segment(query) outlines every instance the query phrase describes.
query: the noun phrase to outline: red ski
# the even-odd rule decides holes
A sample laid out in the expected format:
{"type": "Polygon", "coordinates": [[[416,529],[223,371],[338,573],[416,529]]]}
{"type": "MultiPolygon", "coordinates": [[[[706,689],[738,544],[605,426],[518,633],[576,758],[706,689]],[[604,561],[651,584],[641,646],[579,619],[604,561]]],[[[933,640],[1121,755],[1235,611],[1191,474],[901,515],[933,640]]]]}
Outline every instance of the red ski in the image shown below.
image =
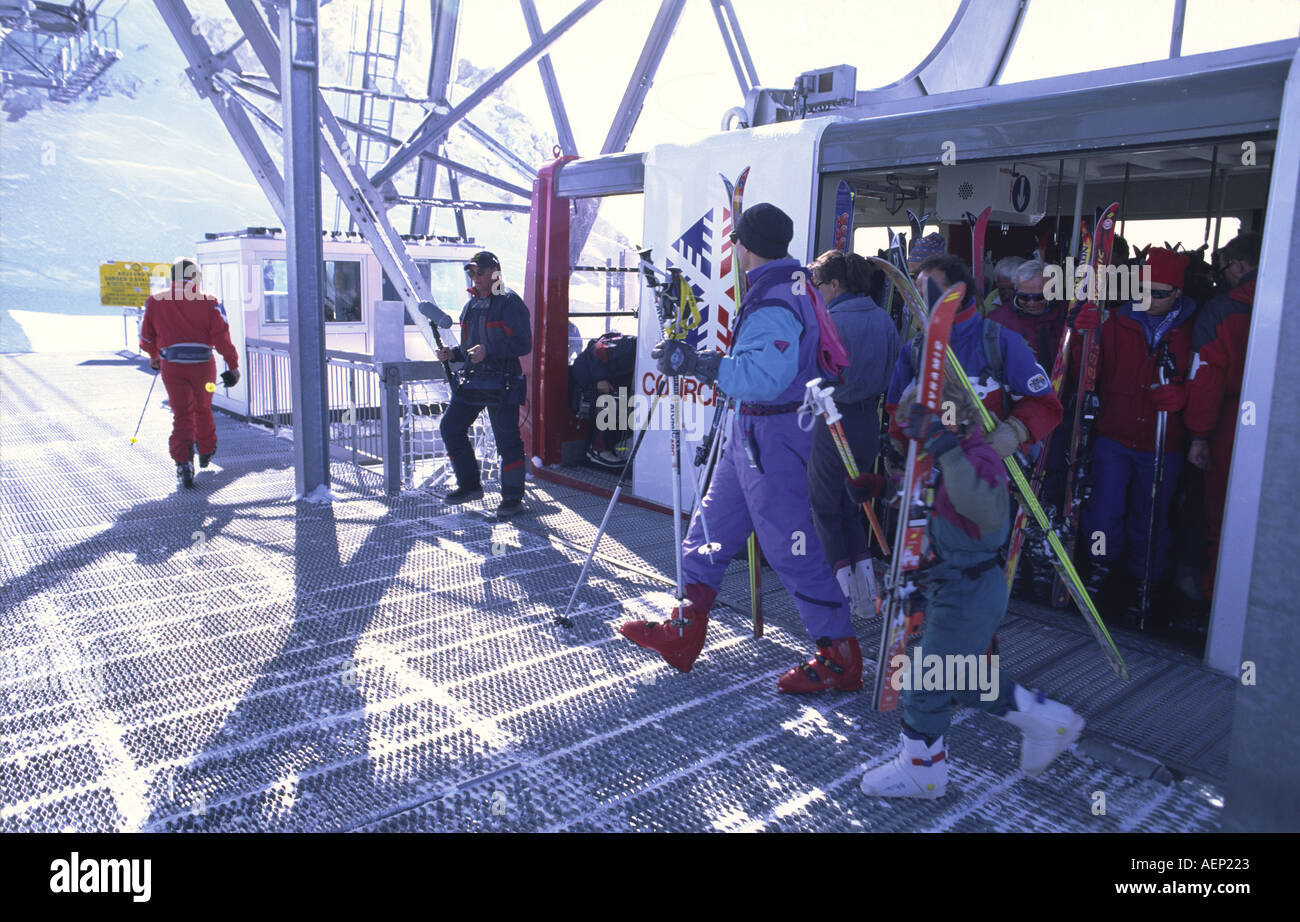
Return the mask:
{"type": "MultiPolygon", "coordinates": [[[[1066,521],[1061,541],[1072,560],[1076,543],[1080,510],[1091,491],[1090,455],[1092,430],[1098,408],[1095,386],[1100,356],[1100,330],[1085,330],[1082,335],[1081,359],[1075,402],[1067,481],[1062,513],[1066,521]]],[[[1115,232],[1115,222],[1120,203],[1114,202],[1104,211],[1097,223],[1092,262],[1093,267],[1089,303],[1095,298],[1097,302],[1104,303],[1097,290],[1098,271],[1109,264],[1115,232]]],[[[1053,604],[1057,607],[1068,605],[1069,591],[1058,577],[1053,590],[1053,604]]]]}
{"type": "MultiPolygon", "coordinates": [[[[898,706],[899,690],[894,687],[894,677],[902,666],[909,641],[919,633],[923,619],[923,598],[916,576],[926,551],[926,527],[933,498],[933,458],[922,453],[916,441],[910,441],[899,500],[899,520],[894,542],[895,546],[884,592],[882,635],[873,696],[873,706],[880,711],[892,710],[898,706]]],[[[954,317],[965,297],[965,284],[958,283],[946,291],[930,315],[918,370],[918,402],[936,412],[941,412],[941,395],[949,337],[954,317]]]]}

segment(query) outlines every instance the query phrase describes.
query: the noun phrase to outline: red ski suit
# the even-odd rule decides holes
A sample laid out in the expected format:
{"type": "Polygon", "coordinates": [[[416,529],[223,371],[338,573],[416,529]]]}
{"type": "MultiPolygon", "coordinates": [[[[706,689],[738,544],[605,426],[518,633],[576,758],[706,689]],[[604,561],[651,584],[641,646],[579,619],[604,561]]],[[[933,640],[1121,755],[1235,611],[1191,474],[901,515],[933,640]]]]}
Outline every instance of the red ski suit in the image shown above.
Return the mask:
{"type": "Polygon", "coordinates": [[[168,291],[153,295],[147,299],[140,334],[140,348],[154,359],[161,358],[161,377],[168,395],[174,419],[168,452],[178,465],[191,460],[192,447],[196,442],[200,454],[211,454],[216,450],[217,438],[211,406],[212,394],[205,386],[217,380],[215,359],[210,356],[204,361],[193,363],[171,361],[162,353],[170,347],[181,345],[198,345],[214,347],[221,353],[229,369],[238,369],[238,354],[231,341],[227,322],[216,298],[176,284],[168,291]]]}
{"type": "Polygon", "coordinates": [[[1193,340],[1194,354],[1185,419],[1191,438],[1209,440],[1210,464],[1205,476],[1205,490],[1210,566],[1205,578],[1205,590],[1212,591],[1227,489],[1228,475],[1240,402],[1255,281],[1253,272],[1225,294],[1219,294],[1206,303],[1197,316],[1193,340]]]}
{"type": "MultiPolygon", "coordinates": [[[[1159,383],[1158,351],[1149,344],[1145,329],[1127,306],[1112,313],[1100,327],[1100,352],[1096,382],[1096,390],[1100,403],[1096,424],[1096,432],[1134,451],[1155,453],[1158,409],[1153,401],[1153,387],[1159,383]]],[[[1185,378],[1191,363],[1192,333],[1191,312],[1194,308],[1190,299],[1181,299],[1175,310],[1187,310],[1187,317],[1174,319],[1175,325],[1162,336],[1161,343],[1168,343],[1178,379],[1185,378]]],[[[1185,451],[1186,435],[1182,410],[1167,413],[1165,451],[1170,453],[1185,451]]]]}

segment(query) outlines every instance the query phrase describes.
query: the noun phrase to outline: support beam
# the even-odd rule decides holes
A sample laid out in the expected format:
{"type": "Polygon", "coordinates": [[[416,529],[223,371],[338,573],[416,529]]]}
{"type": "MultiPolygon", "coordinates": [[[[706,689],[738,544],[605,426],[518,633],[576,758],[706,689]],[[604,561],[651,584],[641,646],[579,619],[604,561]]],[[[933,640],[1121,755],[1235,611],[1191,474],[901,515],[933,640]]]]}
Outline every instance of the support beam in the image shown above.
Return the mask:
{"type": "Polygon", "coordinates": [[[442,141],[450,127],[475,108],[522,68],[533,61],[574,24],[598,5],[602,0],[584,0],[579,5],[536,42],[473,91],[465,100],[443,116],[430,113],[406,142],[370,179],[376,187],[390,180],[422,151],[434,146],[442,141]]]}
{"type": "Polygon", "coordinates": [[[423,198],[415,196],[399,195],[396,200],[398,204],[428,207],[438,207],[451,208],[459,210],[470,210],[527,214],[530,210],[530,206],[526,204],[464,200],[456,198],[423,198]]]}
{"type": "MultiPolygon", "coordinates": [[[[437,154],[426,152],[420,155],[421,161],[433,166],[438,165],[446,166],[451,170],[522,198],[531,199],[531,190],[522,186],[513,185],[495,176],[446,157],[443,153],[437,154]]],[[[401,143],[398,139],[374,128],[349,119],[341,118],[337,122],[342,126],[367,137],[393,145],[401,143]]],[[[281,98],[278,91],[247,82],[241,82],[241,86],[273,101],[280,102],[281,98]]],[[[256,109],[255,116],[278,134],[282,131],[281,127],[262,111],[256,109]]],[[[233,94],[235,90],[222,76],[213,79],[233,94]]],[[[237,95],[237,99],[247,107],[251,104],[237,95]]],[[[458,193],[453,192],[453,197],[458,197],[458,193]]]]}
{"type": "MultiPolygon", "coordinates": [[[[451,68],[455,59],[455,40],[458,22],[459,0],[430,0],[432,41],[427,89],[428,99],[436,105],[450,107],[446,100],[451,77],[451,68]]],[[[421,158],[417,168],[415,191],[416,197],[427,198],[436,194],[436,165],[421,158]]],[[[411,234],[428,235],[432,214],[431,208],[420,206],[412,211],[411,234]]],[[[457,221],[460,236],[465,237],[463,214],[457,211],[457,221]]],[[[452,196],[459,199],[459,193],[453,188],[452,196]]]]}
{"type": "MultiPolygon", "coordinates": [[[[542,80],[554,121],[562,154],[576,156],[577,149],[551,60],[548,53],[539,58],[538,65],[542,80]]],[[[531,41],[535,43],[541,39],[542,31],[534,0],[520,0],[522,10],[531,41]]]]}
{"type": "MultiPolygon", "coordinates": [[[[440,348],[442,339],[418,308],[420,301],[434,301],[430,287],[418,271],[401,238],[386,217],[387,206],[382,197],[365,176],[348,145],[342,128],[317,88],[315,96],[320,125],[326,130],[320,145],[320,162],[406,308],[408,316],[432,349],[440,348]]],[[[268,73],[280,78],[280,48],[262,13],[251,0],[225,0],[248,40],[250,47],[268,73]]],[[[438,319],[449,325],[451,318],[439,309],[438,319]]],[[[275,6],[267,6],[273,14],[275,6]]]]}
{"type": "Polygon", "coordinates": [[[660,8],[613,120],[600,153],[605,154],[620,152],[625,149],[639,116],[661,60],[683,9],[686,0],[663,0],[660,8]]]}
{"type": "Polygon", "coordinates": [[[478,126],[466,117],[457,126],[478,141],[503,160],[506,164],[511,166],[519,172],[521,176],[532,182],[536,176],[537,168],[531,166],[507,148],[488,132],[478,126]]]}
{"type": "Polygon", "coordinates": [[[286,223],[284,182],[279,169],[243,109],[230,103],[213,84],[213,79],[220,66],[221,56],[214,53],[197,28],[195,20],[182,0],[156,0],[155,4],[164,22],[176,41],[189,65],[186,72],[200,97],[209,99],[282,225],[286,223]]]}
{"type": "Polygon", "coordinates": [[[857,106],[874,106],[883,101],[938,94],[993,85],[1002,74],[1026,12],[1028,0],[1016,2],[988,2],[984,0],[963,0],[943,35],[922,62],[903,78],[883,87],[857,92],[857,106]]]}
{"type": "MultiPolygon", "coordinates": [[[[601,151],[602,155],[625,150],[669,41],[682,12],[686,0],[663,0],[659,10],[612,122],[601,151]]],[[[600,201],[596,199],[586,199],[575,202],[572,230],[569,241],[571,263],[577,263],[597,217],[600,201]]]]}
{"type": "Polygon", "coordinates": [[[329,431],[323,303],[324,290],[321,227],[321,191],[318,143],[318,0],[291,0],[288,9],[280,17],[280,44],[284,51],[282,66],[285,177],[289,207],[286,212],[290,372],[294,435],[295,493],[299,498],[329,484],[329,431]]]}
{"type": "Polygon", "coordinates": [[[740,87],[742,98],[759,82],[746,46],[733,8],[729,0],[710,0],[723,42],[740,87]]]}
{"type": "Polygon", "coordinates": [[[1181,51],[1186,11],[1186,0],[1175,0],[1175,4],[1173,16],[1169,58],[1176,58],[1181,56],[1181,51]]]}

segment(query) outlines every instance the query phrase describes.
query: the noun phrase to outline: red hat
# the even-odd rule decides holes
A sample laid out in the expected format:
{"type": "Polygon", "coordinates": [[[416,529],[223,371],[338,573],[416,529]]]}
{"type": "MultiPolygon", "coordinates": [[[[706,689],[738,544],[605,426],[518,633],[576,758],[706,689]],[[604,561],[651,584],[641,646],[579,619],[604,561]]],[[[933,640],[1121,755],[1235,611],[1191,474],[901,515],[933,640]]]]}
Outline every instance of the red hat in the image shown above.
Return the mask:
{"type": "Polygon", "coordinates": [[[1167,249],[1153,247],[1146,252],[1146,265],[1150,271],[1150,284],[1159,286],[1182,289],[1184,285],[1184,279],[1189,260],[1187,255],[1167,249]]]}

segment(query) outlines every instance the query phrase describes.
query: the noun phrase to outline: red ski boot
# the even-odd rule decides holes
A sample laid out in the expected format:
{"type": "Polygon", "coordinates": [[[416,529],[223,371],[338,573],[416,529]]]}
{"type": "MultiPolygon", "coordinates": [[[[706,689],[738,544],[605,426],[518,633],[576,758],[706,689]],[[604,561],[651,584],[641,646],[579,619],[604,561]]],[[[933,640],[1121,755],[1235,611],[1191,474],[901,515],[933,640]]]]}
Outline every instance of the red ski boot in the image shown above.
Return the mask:
{"type": "Polygon", "coordinates": [[[689,672],[705,643],[709,613],[717,592],[701,584],[693,583],[685,587],[686,598],[681,606],[673,611],[670,620],[664,622],[630,621],[621,625],[620,632],[638,645],[658,652],[668,663],[682,672],[689,672]]]}
{"type": "Polygon", "coordinates": [[[827,690],[856,691],[862,688],[862,657],[856,637],[840,638],[832,642],[830,638],[818,638],[818,652],[806,663],[791,669],[779,679],[778,688],[780,692],[793,694],[818,692],[827,690]]]}

